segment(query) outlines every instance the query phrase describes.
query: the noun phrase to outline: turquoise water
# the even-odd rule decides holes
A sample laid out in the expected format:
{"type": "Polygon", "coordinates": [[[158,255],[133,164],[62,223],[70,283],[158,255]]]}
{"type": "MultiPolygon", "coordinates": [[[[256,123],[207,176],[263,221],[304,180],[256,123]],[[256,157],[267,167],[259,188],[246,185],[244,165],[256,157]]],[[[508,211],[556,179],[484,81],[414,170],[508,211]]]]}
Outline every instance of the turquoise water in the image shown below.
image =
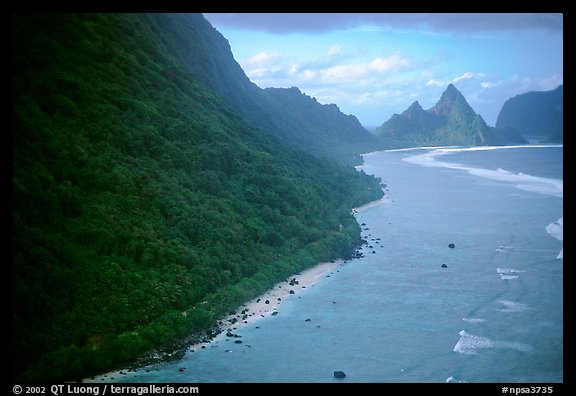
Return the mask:
{"type": "Polygon", "coordinates": [[[563,382],[563,276],[562,241],[563,205],[562,182],[562,147],[520,147],[483,151],[451,151],[428,149],[377,152],[365,156],[364,171],[382,177],[390,201],[356,214],[359,223],[365,223],[363,235],[372,247],[364,246],[365,258],[348,261],[321,281],[280,305],[277,316],[269,316],[236,331],[242,338],[243,344],[234,344],[234,339],[215,342],[205,349],[190,352],[180,361],[148,367],[114,378],[118,382],[390,382],[396,383],[413,382],[563,382]],[[333,379],[335,369],[347,372],[344,380],[333,379]]]}

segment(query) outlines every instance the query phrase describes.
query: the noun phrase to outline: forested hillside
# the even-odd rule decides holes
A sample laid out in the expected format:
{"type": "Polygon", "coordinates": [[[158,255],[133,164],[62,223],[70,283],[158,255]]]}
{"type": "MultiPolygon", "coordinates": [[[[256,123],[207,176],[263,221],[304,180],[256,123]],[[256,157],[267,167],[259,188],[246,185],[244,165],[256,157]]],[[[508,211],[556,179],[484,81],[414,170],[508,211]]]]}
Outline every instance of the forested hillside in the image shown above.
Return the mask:
{"type": "Polygon", "coordinates": [[[383,144],[364,128],[354,116],[331,111],[332,107],[322,106],[312,101],[298,90],[284,89],[262,89],[250,81],[240,66],[234,59],[228,42],[201,14],[153,14],[150,18],[160,35],[165,38],[169,49],[202,84],[239,112],[249,123],[265,132],[275,136],[284,143],[320,156],[324,156],[342,163],[351,164],[361,164],[360,154],[382,148],[383,144]],[[320,121],[330,119],[328,123],[320,121]]]}
{"type": "Polygon", "coordinates": [[[539,141],[547,142],[562,143],[563,139],[563,85],[559,85],[556,89],[548,91],[533,91],[518,95],[507,100],[504,104],[497,118],[496,127],[503,128],[513,128],[526,137],[536,137],[539,141]]]}
{"type": "Polygon", "coordinates": [[[318,155],[326,155],[335,160],[345,163],[362,163],[360,154],[384,148],[384,142],[364,128],[356,117],[352,115],[346,115],[341,112],[337,105],[333,104],[324,105],[319,103],[316,99],[306,95],[297,88],[292,88],[265,88],[264,93],[279,103],[283,113],[289,115],[298,122],[306,126],[308,133],[305,140],[300,143],[318,155]]]}
{"type": "MultiPolygon", "coordinates": [[[[173,42],[158,26],[157,16],[139,14],[13,15],[13,152],[12,377],[17,382],[71,380],[129,362],[144,352],[195,331],[206,329],[218,316],[268,288],[273,283],[316,262],[350,254],[361,234],[350,208],[382,196],[379,180],[281,144],[276,137],[247,124],[238,112],[200,84],[201,77],[190,72],[191,59],[185,64],[174,53],[173,42]]],[[[202,60],[219,48],[201,47],[188,54],[202,60]]]]}

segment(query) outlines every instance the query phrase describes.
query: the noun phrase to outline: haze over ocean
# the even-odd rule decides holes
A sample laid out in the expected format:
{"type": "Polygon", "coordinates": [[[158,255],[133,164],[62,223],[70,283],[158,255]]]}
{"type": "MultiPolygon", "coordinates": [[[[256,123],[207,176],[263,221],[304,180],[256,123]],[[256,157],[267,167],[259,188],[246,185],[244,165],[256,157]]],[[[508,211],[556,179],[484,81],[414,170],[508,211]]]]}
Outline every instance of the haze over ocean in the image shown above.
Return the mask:
{"type": "Polygon", "coordinates": [[[453,382],[552,383],[563,382],[563,195],[562,146],[524,146],[468,149],[420,149],[377,152],[365,155],[364,172],[382,177],[389,200],[355,214],[368,244],[362,248],[365,257],[348,261],[321,281],[281,305],[276,316],[269,316],[237,330],[243,343],[237,345],[232,338],[212,343],[205,349],[189,352],[181,361],[144,368],[115,377],[116,382],[453,382]],[[343,381],[332,376],[334,370],[343,370],[347,375],[343,381]]]}

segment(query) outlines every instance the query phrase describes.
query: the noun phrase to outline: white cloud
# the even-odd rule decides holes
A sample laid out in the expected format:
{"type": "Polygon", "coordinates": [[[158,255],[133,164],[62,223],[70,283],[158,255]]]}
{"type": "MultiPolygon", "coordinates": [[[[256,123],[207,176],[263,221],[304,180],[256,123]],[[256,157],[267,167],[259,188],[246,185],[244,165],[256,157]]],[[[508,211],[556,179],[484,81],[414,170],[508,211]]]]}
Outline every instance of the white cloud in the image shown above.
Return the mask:
{"type": "Polygon", "coordinates": [[[262,51],[251,57],[247,59],[246,64],[249,65],[254,66],[268,64],[273,60],[277,59],[280,55],[277,51],[272,53],[264,51],[262,51]]]}
{"type": "Polygon", "coordinates": [[[484,89],[492,88],[498,85],[498,83],[487,81],[485,81],[480,83],[480,86],[484,89]]]}
{"type": "Polygon", "coordinates": [[[334,44],[336,45],[332,45],[328,50],[328,56],[331,57],[332,57],[339,54],[341,52],[342,48],[343,47],[339,44],[334,44]]]}
{"type": "Polygon", "coordinates": [[[439,80],[433,79],[431,79],[426,82],[427,87],[428,86],[444,86],[448,85],[444,82],[439,80]]]}
{"type": "Polygon", "coordinates": [[[383,72],[396,72],[406,68],[410,65],[409,59],[403,58],[396,54],[395,54],[387,58],[376,58],[369,64],[371,68],[376,71],[383,72]]]}
{"type": "Polygon", "coordinates": [[[310,81],[315,79],[317,75],[318,74],[314,71],[307,69],[306,68],[299,76],[300,78],[305,81],[310,81]]]}
{"type": "Polygon", "coordinates": [[[469,72],[465,72],[464,74],[458,77],[456,77],[451,81],[454,83],[455,83],[462,80],[473,78],[476,75],[473,73],[469,72]]]}
{"type": "Polygon", "coordinates": [[[403,103],[406,97],[411,95],[407,95],[403,90],[391,88],[392,89],[386,89],[373,92],[365,92],[351,99],[350,103],[359,105],[361,104],[372,105],[377,105],[403,103]]]}
{"type": "Polygon", "coordinates": [[[323,69],[319,71],[323,82],[331,84],[346,84],[358,81],[367,78],[364,82],[368,84],[372,81],[391,73],[399,73],[406,70],[412,65],[408,58],[404,58],[397,54],[394,54],[386,58],[378,57],[368,62],[341,64],[323,69]]]}
{"type": "Polygon", "coordinates": [[[373,94],[369,93],[364,93],[359,96],[360,97],[354,98],[351,102],[354,104],[366,104],[366,103],[371,101],[373,96],[373,94]]]}
{"type": "Polygon", "coordinates": [[[265,76],[269,71],[269,69],[265,68],[258,68],[254,69],[251,69],[246,72],[246,75],[250,78],[261,78],[265,76]]]}
{"type": "Polygon", "coordinates": [[[293,75],[297,73],[299,69],[299,64],[295,63],[296,64],[293,64],[289,67],[288,72],[291,75],[293,75]]]}

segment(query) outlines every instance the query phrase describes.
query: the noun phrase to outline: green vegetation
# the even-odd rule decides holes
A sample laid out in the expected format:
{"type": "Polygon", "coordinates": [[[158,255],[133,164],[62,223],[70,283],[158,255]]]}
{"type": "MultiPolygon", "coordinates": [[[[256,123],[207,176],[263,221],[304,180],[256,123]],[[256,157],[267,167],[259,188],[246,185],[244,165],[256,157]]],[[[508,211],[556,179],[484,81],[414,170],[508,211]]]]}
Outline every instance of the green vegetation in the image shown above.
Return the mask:
{"type": "Polygon", "coordinates": [[[547,143],[563,143],[563,85],[559,85],[556,89],[549,91],[534,91],[521,94],[507,100],[504,104],[498,116],[496,124],[496,128],[509,128],[514,129],[526,137],[537,137],[547,143]]]}
{"type": "Polygon", "coordinates": [[[245,120],[255,127],[278,138],[281,142],[316,155],[321,155],[341,163],[358,165],[362,162],[359,154],[383,148],[380,141],[365,129],[353,115],[343,115],[335,105],[321,105],[313,99],[301,93],[297,88],[285,89],[261,89],[249,80],[242,69],[234,59],[227,40],[200,14],[154,14],[149,17],[155,27],[166,40],[169,49],[198,80],[202,84],[239,112],[245,120]]]}
{"type": "Polygon", "coordinates": [[[476,114],[464,97],[451,83],[434,107],[428,110],[422,109],[418,102],[414,102],[409,108],[400,115],[395,114],[374,132],[385,141],[387,146],[396,148],[405,147],[447,145],[493,145],[522,144],[527,142],[518,132],[509,128],[494,128],[487,125],[480,115],[476,114]]]}
{"type": "Polygon", "coordinates": [[[383,141],[369,132],[363,127],[355,116],[343,114],[335,104],[325,105],[318,103],[316,99],[303,94],[298,88],[283,89],[279,88],[265,88],[264,93],[279,104],[284,114],[290,115],[292,119],[304,124],[296,130],[306,131],[305,137],[294,137],[300,145],[312,151],[344,163],[361,164],[362,160],[360,154],[385,148],[383,141]]]}
{"type": "Polygon", "coordinates": [[[13,15],[13,326],[13,379],[18,382],[71,380],[131,362],[142,353],[207,327],[221,314],[264,291],[274,283],[319,261],[350,255],[361,233],[350,208],[381,197],[380,180],[280,144],[273,136],[260,132],[194,79],[150,14],[13,15]]]}

